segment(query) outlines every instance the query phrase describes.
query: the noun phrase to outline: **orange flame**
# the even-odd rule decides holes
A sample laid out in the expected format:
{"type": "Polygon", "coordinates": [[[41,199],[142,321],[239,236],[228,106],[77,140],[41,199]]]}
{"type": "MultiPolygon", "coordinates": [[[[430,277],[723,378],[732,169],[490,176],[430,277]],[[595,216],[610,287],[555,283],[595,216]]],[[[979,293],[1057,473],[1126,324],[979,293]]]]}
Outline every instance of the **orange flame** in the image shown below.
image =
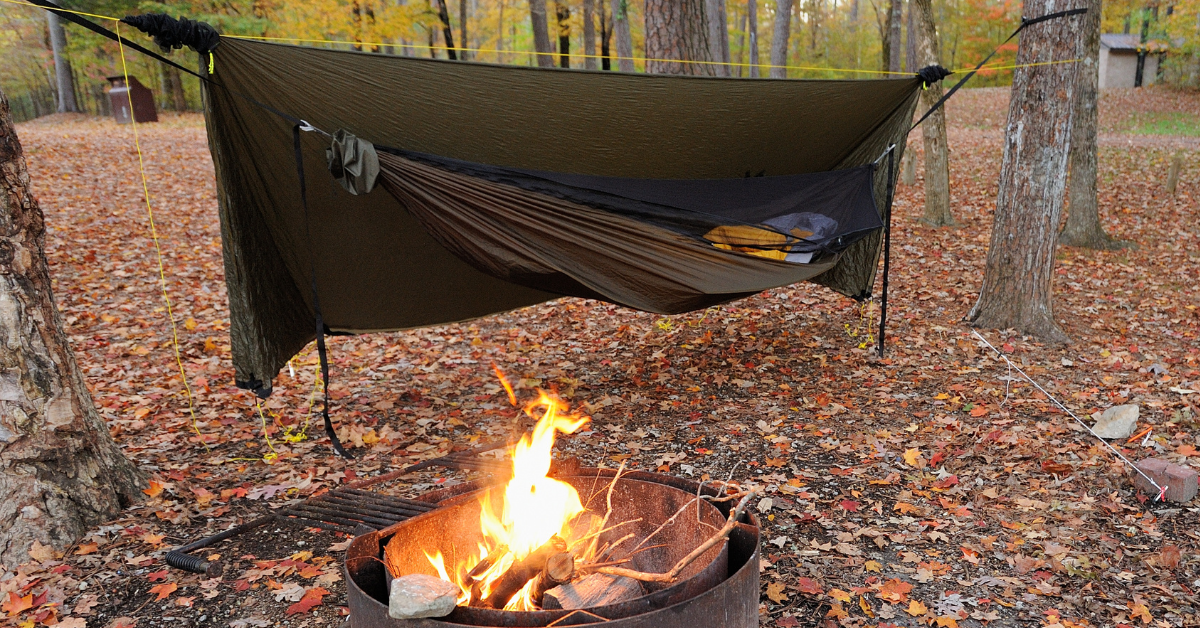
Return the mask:
{"type": "MultiPolygon", "coordinates": [[[[523,437],[512,450],[513,476],[504,488],[501,512],[495,512],[490,498],[481,499],[480,523],[483,540],[476,555],[469,556],[455,565],[453,573],[448,573],[441,553],[425,554],[442,579],[455,583],[460,589],[458,604],[467,605],[474,599],[485,600],[490,596],[492,585],[515,563],[528,556],[556,535],[569,540],[572,523],[585,509],[576,490],[569,484],[547,477],[552,461],[551,453],[556,432],[573,433],[590,421],[590,417],[569,413],[567,403],[539,389],[538,399],[525,405],[522,411],[537,421],[532,433],[523,437]],[[473,575],[469,572],[490,556],[495,563],[473,575]]],[[[536,610],[537,606],[531,597],[531,582],[504,603],[505,610],[536,610]]],[[[512,388],[500,370],[494,367],[514,406],[517,400],[512,388]]]]}

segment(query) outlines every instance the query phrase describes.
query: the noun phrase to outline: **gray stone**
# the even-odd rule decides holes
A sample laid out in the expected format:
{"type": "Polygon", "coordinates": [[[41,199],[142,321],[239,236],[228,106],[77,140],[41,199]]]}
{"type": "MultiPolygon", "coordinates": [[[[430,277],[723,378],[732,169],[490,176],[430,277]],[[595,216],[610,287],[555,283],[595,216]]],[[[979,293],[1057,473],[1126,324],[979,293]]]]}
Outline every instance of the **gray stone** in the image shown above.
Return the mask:
{"type": "Polygon", "coordinates": [[[1134,433],[1139,415],[1139,406],[1135,403],[1110,407],[1106,409],[1093,427],[1093,431],[1102,438],[1111,439],[1118,439],[1129,438],[1134,433]]]}
{"type": "Polygon", "coordinates": [[[451,613],[456,607],[459,588],[452,583],[433,576],[421,574],[411,574],[392,580],[389,598],[389,617],[396,619],[407,619],[443,617],[451,613]]]}

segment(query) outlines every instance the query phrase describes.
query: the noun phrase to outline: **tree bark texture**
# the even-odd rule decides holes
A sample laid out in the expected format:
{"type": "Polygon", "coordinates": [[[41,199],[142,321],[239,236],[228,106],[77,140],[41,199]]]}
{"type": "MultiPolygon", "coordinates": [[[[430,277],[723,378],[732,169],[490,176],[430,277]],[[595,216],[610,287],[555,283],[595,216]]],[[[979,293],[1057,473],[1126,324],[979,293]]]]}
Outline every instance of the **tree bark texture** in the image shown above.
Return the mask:
{"type": "Polygon", "coordinates": [[[612,0],[612,19],[617,52],[619,71],[633,73],[635,69],[633,58],[632,42],[628,11],[628,0],[612,0]]]}
{"type": "Polygon", "coordinates": [[[1128,244],[1108,236],[1101,225],[1098,211],[1097,168],[1098,146],[1097,142],[1098,124],[1097,100],[1098,96],[1101,13],[1101,0],[1092,0],[1086,3],[1089,13],[1079,19],[1083,22],[1084,52],[1080,66],[1078,83],[1075,93],[1075,117],[1072,129],[1069,169],[1067,218],[1065,226],[1059,236],[1059,244],[1063,245],[1108,250],[1120,248],[1128,244]]]}
{"type": "Polygon", "coordinates": [[[80,112],[75,95],[74,78],[70,63],[66,55],[66,34],[58,15],[48,11],[46,16],[55,69],[57,97],[57,113],[80,112]]]}
{"type": "Polygon", "coordinates": [[[171,109],[180,112],[187,111],[187,104],[181,75],[178,69],[166,64],[160,64],[162,72],[163,86],[164,91],[171,109]]]}
{"type": "Polygon", "coordinates": [[[770,64],[769,77],[774,78],[787,78],[786,65],[788,60],[793,0],[777,0],[772,40],[770,52],[770,64]]]}
{"type": "Polygon", "coordinates": [[[906,59],[906,71],[915,73],[920,67],[918,60],[917,47],[918,36],[916,26],[916,16],[914,11],[915,7],[913,1],[909,0],[906,18],[906,25],[905,29],[906,33],[905,43],[906,59]]]}
{"type": "MultiPolygon", "coordinates": [[[[925,162],[924,183],[925,211],[920,221],[928,226],[939,227],[955,224],[950,210],[948,148],[944,108],[940,108],[922,123],[925,162]]],[[[917,52],[917,62],[921,67],[941,63],[931,0],[910,0],[912,8],[916,10],[917,52]]],[[[921,92],[918,115],[922,115],[942,97],[942,85],[938,83],[921,92]]]]}
{"type": "Polygon", "coordinates": [[[595,29],[594,0],[582,0],[583,24],[584,68],[590,70],[596,70],[598,66],[596,55],[595,39],[596,35],[595,29]]]}
{"type": "Polygon", "coordinates": [[[558,42],[558,49],[560,61],[560,67],[565,68],[570,68],[570,10],[568,5],[561,0],[555,0],[554,4],[557,24],[558,42]]]}
{"type": "Polygon", "coordinates": [[[708,35],[709,27],[704,0],[647,0],[645,6],[646,72],[651,73],[716,76],[716,66],[708,62],[713,61],[708,35]]]}
{"type": "Polygon", "coordinates": [[[554,66],[554,51],[549,37],[547,12],[545,0],[529,0],[529,6],[537,63],[539,67],[548,68],[554,66]]]}
{"type": "Polygon", "coordinates": [[[120,451],[93,406],[91,397],[70,349],[51,292],[51,281],[44,251],[45,228],[43,215],[29,188],[29,177],[4,93],[0,92],[0,562],[10,568],[29,559],[28,548],[36,541],[62,549],[82,536],[90,527],[116,517],[122,508],[139,499],[144,477],[120,451]]]}
{"type": "Polygon", "coordinates": [[[748,77],[757,79],[760,75],[758,42],[757,31],[757,0],[747,0],[747,27],[748,69],[748,77]]]}
{"type": "MultiPolygon", "coordinates": [[[[1064,197],[1078,64],[1064,63],[1018,68],[1014,74],[995,216],[980,297],[967,317],[975,326],[998,329],[1015,329],[1055,343],[1069,340],[1054,319],[1052,308],[1053,264],[1064,197]]],[[[1083,20],[1078,16],[1031,25],[1021,33],[1016,63],[1023,64],[1074,59],[1080,55],[1083,20]]],[[[1075,0],[1025,0],[1023,15],[1039,16],[1076,7],[1075,0]]]]}
{"type": "Polygon", "coordinates": [[[902,34],[903,0],[890,0],[889,5],[887,27],[883,44],[886,70],[890,72],[901,72],[902,34]]]}
{"type": "Polygon", "coordinates": [[[706,9],[709,26],[709,41],[711,48],[711,55],[713,60],[723,63],[715,67],[717,76],[731,76],[729,52],[728,30],[725,0],[706,0],[706,9]]]}

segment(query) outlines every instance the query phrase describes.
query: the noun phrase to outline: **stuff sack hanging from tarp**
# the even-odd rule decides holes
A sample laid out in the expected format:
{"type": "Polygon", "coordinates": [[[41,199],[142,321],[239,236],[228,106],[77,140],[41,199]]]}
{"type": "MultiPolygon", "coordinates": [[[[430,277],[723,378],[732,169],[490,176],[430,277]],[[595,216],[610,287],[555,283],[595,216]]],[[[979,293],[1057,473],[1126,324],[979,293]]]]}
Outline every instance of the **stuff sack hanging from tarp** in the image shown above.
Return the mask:
{"type": "Polygon", "coordinates": [[[728,79],[536,69],[316,49],[224,38],[215,54],[216,76],[205,87],[207,125],[217,178],[237,381],[264,392],[281,366],[314,338],[311,274],[314,270],[323,323],[331,332],[360,333],[456,322],[570,295],[600,299],[658,313],[678,313],[717,304],[808,279],[855,297],[869,293],[879,256],[881,219],[888,209],[886,170],[874,162],[907,133],[922,80],[789,81],[728,79]],[[333,138],[314,132],[302,136],[308,223],[300,196],[290,122],[270,110],[286,112],[319,129],[344,131],[375,145],[380,170],[375,192],[352,194],[325,170],[333,138]]]}

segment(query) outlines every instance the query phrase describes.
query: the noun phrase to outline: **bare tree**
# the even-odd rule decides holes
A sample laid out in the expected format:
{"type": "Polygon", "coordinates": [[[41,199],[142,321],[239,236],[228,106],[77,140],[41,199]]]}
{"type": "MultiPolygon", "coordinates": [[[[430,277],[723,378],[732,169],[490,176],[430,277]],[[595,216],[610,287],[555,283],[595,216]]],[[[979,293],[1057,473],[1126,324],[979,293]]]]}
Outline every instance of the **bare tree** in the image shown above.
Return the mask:
{"type": "Polygon", "coordinates": [[[595,70],[598,66],[596,56],[595,38],[596,36],[595,29],[594,0],[583,0],[583,22],[584,56],[584,68],[590,70],[595,70]]]}
{"type": "MultiPolygon", "coordinates": [[[[1014,75],[996,209],[984,279],[979,298],[967,317],[974,326],[1018,330],[1055,343],[1069,340],[1052,315],[1052,293],[1054,254],[1064,197],[1078,65],[1069,63],[1017,68],[1014,75]]],[[[1016,65],[1078,58],[1084,21],[1077,16],[1030,25],[1021,34],[1016,65]]],[[[1025,0],[1023,13],[1027,16],[1038,16],[1075,7],[1075,0],[1025,0]]]]}
{"type": "Polygon", "coordinates": [[[1079,79],[1075,94],[1075,112],[1070,151],[1067,218],[1065,226],[1059,236],[1059,244],[1096,249],[1118,249],[1130,244],[1113,238],[1104,231],[1099,219],[1097,181],[1098,86],[1102,0],[1092,0],[1087,3],[1089,11],[1082,19],[1085,40],[1079,79]]]}
{"type": "Polygon", "coordinates": [[[460,52],[459,56],[461,60],[467,60],[469,56],[467,49],[471,47],[468,42],[468,23],[469,19],[468,8],[468,0],[460,0],[459,4],[460,16],[460,31],[459,36],[460,52]]]}
{"type": "Polygon", "coordinates": [[[716,76],[716,67],[710,63],[713,59],[708,37],[709,27],[704,0],[647,0],[645,6],[646,71],[651,73],[705,75],[716,76]]]}
{"type": "Polygon", "coordinates": [[[548,22],[546,4],[545,0],[529,0],[529,5],[536,57],[538,66],[546,68],[554,67],[554,50],[550,41],[548,31],[548,22]]]}
{"type": "Polygon", "coordinates": [[[442,31],[446,50],[448,58],[455,61],[457,58],[454,42],[453,32],[446,0],[437,0],[438,8],[438,15],[443,27],[442,31]]]}
{"type": "Polygon", "coordinates": [[[709,39],[712,59],[723,64],[716,66],[716,75],[721,76],[731,76],[729,42],[727,16],[725,0],[706,0],[706,10],[709,22],[709,39]]]}
{"type": "MultiPolygon", "coordinates": [[[[925,162],[924,183],[925,211],[920,221],[928,226],[939,227],[955,224],[950,210],[948,150],[944,108],[939,108],[922,123],[925,162]]],[[[917,65],[926,66],[941,63],[931,0],[910,0],[915,16],[916,29],[917,65]]],[[[942,86],[938,83],[921,92],[920,102],[923,109],[928,110],[942,97],[942,86]]]]}
{"type": "Polygon", "coordinates": [[[66,55],[67,40],[65,31],[58,15],[47,10],[46,16],[55,69],[57,100],[57,113],[80,112],[75,95],[74,77],[70,63],[66,55]]]}
{"type": "Polygon", "coordinates": [[[770,53],[770,64],[769,77],[774,78],[786,78],[787,70],[783,67],[787,65],[792,13],[793,0],[777,0],[772,41],[770,53]]]}
{"type": "Polygon", "coordinates": [[[560,58],[560,67],[565,68],[570,68],[570,10],[568,5],[562,0],[556,0],[554,1],[556,15],[558,36],[558,50],[560,58]]]}
{"type": "Polygon", "coordinates": [[[118,448],[97,413],[63,331],[61,317],[53,301],[49,271],[44,250],[45,226],[42,212],[30,190],[24,156],[12,123],[7,97],[0,90],[0,335],[6,340],[0,344],[0,563],[10,568],[29,559],[28,550],[35,541],[62,549],[79,538],[92,526],[115,517],[122,508],[138,500],[146,480],[118,448]]]}
{"type": "Polygon", "coordinates": [[[628,12],[628,0],[612,0],[612,19],[617,51],[618,63],[618,69],[622,72],[635,72],[633,57],[632,42],[628,12]]]}
{"type": "Polygon", "coordinates": [[[748,76],[752,78],[756,78],[760,76],[758,43],[757,30],[757,0],[747,0],[747,31],[746,35],[749,59],[749,69],[748,76]]]}
{"type": "Polygon", "coordinates": [[[901,28],[903,13],[903,0],[890,0],[888,13],[887,24],[883,44],[885,67],[888,72],[901,72],[902,36],[901,28]]]}

